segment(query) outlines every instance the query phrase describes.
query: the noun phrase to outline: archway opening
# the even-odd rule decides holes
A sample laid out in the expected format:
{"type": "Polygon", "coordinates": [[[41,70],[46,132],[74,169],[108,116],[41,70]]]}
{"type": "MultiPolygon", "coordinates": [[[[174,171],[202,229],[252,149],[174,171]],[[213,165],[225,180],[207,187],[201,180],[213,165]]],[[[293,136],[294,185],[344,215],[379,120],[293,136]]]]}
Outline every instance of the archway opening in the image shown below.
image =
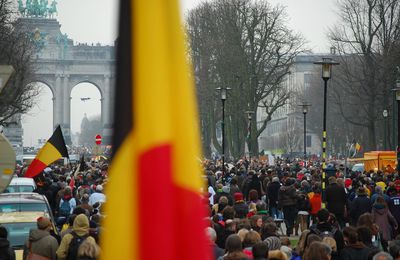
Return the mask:
{"type": "Polygon", "coordinates": [[[80,83],[73,87],[71,94],[71,136],[72,144],[78,146],[93,146],[95,142],[95,136],[102,133],[101,106],[101,93],[96,85],[87,82],[83,83],[80,83]]]}
{"type": "Polygon", "coordinates": [[[51,135],[53,131],[53,94],[49,86],[43,83],[39,82],[34,82],[29,84],[35,84],[38,88],[39,94],[36,98],[35,103],[29,112],[21,116],[21,120],[23,131],[23,143],[24,147],[33,147],[38,148],[42,147],[47,140],[51,135]]]}

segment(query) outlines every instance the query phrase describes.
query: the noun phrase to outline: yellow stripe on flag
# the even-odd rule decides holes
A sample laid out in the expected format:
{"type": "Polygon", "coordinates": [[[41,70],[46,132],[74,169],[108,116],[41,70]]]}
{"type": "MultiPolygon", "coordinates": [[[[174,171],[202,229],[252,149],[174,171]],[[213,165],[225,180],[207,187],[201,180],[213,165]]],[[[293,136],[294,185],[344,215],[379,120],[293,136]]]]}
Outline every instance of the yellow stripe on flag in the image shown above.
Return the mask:
{"type": "Polygon", "coordinates": [[[112,212],[112,214],[108,214],[104,221],[106,227],[112,227],[112,229],[105,228],[102,232],[102,247],[103,249],[101,259],[139,259],[139,253],[138,246],[139,242],[138,223],[138,216],[139,212],[137,199],[139,195],[137,187],[137,180],[134,174],[136,172],[135,161],[136,155],[134,149],[132,135],[129,135],[124,142],[115,155],[110,168],[110,177],[112,181],[108,181],[106,194],[120,194],[120,196],[115,196],[105,204],[105,212],[112,212]],[[120,234],[123,239],[118,239],[114,234],[120,234]]]}
{"type": "Polygon", "coordinates": [[[39,152],[36,158],[38,160],[42,162],[47,165],[49,165],[58,159],[62,157],[61,153],[50,143],[48,141],[42,148],[39,152]]]}
{"type": "Polygon", "coordinates": [[[173,143],[173,159],[174,179],[176,183],[195,192],[199,192],[202,182],[200,171],[200,166],[196,160],[200,157],[198,124],[196,114],[194,86],[190,71],[188,67],[182,27],[177,1],[148,0],[146,1],[134,1],[133,11],[134,39],[133,66],[134,86],[147,86],[134,88],[134,108],[135,113],[134,124],[135,136],[140,137],[134,139],[139,151],[145,151],[152,147],[168,143],[173,143]],[[188,178],[187,171],[196,172],[188,178]],[[187,126],[190,126],[191,131],[187,131],[187,126]],[[186,155],[193,155],[192,159],[186,155]],[[179,139],[185,141],[179,143],[179,139]],[[157,33],[153,33],[156,28],[157,33]]]}

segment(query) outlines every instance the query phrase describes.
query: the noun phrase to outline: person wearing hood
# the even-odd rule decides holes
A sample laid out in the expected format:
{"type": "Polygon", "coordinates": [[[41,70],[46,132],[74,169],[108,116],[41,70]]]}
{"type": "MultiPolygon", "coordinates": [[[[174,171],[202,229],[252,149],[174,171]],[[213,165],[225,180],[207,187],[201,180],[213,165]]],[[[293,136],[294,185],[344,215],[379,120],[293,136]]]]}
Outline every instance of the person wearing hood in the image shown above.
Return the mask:
{"type": "Polygon", "coordinates": [[[391,213],[388,208],[387,204],[385,200],[382,196],[378,196],[376,199],[375,203],[373,204],[372,211],[373,220],[376,225],[378,225],[379,229],[380,230],[382,235],[383,243],[387,243],[387,241],[393,240],[391,235],[394,230],[397,230],[398,224],[396,220],[391,213]]]}
{"type": "Polygon", "coordinates": [[[285,186],[283,186],[279,189],[278,196],[278,206],[282,208],[287,229],[286,233],[289,238],[293,231],[294,223],[295,219],[297,215],[297,209],[296,205],[298,200],[298,195],[294,186],[295,182],[296,181],[292,178],[288,178],[285,182],[285,186]]]}
{"type": "Polygon", "coordinates": [[[86,239],[93,240],[91,242],[95,243],[95,239],[93,237],[89,236],[89,221],[88,217],[84,214],[79,214],[75,219],[73,225],[73,231],[70,233],[65,235],[61,241],[61,243],[56,253],[57,253],[58,260],[63,260],[67,259],[70,244],[74,237],[74,234],[79,237],[84,238],[82,237],[86,237],[86,239]]]}
{"type": "Polygon", "coordinates": [[[9,240],[7,239],[8,233],[6,228],[2,226],[0,226],[0,259],[5,260],[14,260],[16,259],[14,250],[11,248],[9,240]]]}
{"type": "Polygon", "coordinates": [[[37,229],[31,230],[28,239],[25,244],[23,255],[23,259],[27,259],[28,255],[36,255],[49,258],[54,260],[58,258],[56,258],[56,252],[58,245],[57,239],[50,235],[50,230],[52,229],[52,225],[50,219],[46,217],[39,217],[37,220],[37,229]]]}

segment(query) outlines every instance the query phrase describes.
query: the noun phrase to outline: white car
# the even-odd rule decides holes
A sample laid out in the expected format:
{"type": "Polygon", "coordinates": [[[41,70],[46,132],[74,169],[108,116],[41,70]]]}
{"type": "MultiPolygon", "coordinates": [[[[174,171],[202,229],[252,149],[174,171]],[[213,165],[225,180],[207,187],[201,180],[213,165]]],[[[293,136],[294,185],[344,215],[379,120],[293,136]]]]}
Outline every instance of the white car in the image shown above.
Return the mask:
{"type": "Polygon", "coordinates": [[[20,177],[14,177],[4,192],[5,193],[27,192],[32,192],[37,189],[35,188],[37,187],[35,182],[34,179],[30,178],[20,177]]]}

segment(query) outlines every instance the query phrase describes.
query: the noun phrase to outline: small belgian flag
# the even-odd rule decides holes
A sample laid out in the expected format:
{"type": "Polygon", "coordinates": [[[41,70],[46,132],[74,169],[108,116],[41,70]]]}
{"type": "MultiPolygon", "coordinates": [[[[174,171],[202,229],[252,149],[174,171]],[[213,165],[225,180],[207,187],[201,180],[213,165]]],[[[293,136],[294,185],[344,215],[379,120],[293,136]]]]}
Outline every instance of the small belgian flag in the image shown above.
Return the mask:
{"type": "Polygon", "coordinates": [[[25,177],[33,178],[45,169],[49,165],[55,161],[62,157],[68,157],[69,159],[68,153],[63,136],[62,131],[60,126],[58,126],[51,137],[41,149],[38,154],[32,162],[26,172],[25,177]]]}

